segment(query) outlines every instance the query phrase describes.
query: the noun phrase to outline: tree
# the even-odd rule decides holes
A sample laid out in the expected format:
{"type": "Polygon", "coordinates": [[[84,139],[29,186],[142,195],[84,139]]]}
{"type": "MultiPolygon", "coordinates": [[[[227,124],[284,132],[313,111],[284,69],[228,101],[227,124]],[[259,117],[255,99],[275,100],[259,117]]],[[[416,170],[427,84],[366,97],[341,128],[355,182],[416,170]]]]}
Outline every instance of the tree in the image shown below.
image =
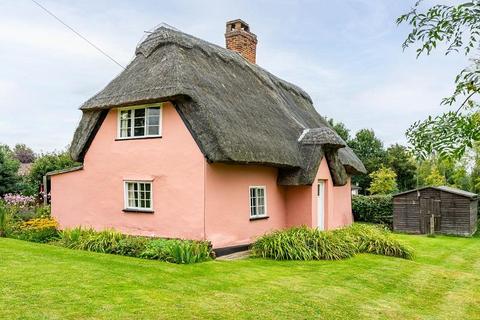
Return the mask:
{"type": "Polygon", "coordinates": [[[368,174],[378,170],[382,165],[386,164],[386,152],[383,147],[383,143],[375,135],[374,131],[370,129],[362,129],[356,133],[355,138],[349,141],[349,145],[365,166],[367,173],[366,175],[357,175],[352,177],[352,182],[360,187],[363,193],[370,187],[371,178],[368,174]]]}
{"type": "Polygon", "coordinates": [[[442,104],[451,106],[461,99],[455,111],[447,112],[439,116],[428,118],[424,121],[419,121],[413,124],[407,132],[407,137],[417,156],[421,158],[425,158],[432,154],[437,154],[443,157],[461,158],[467,149],[473,147],[474,142],[480,140],[480,106],[472,99],[480,90],[480,60],[475,56],[480,45],[480,2],[475,0],[467,1],[457,5],[435,5],[422,12],[421,8],[422,0],[418,0],[410,11],[397,19],[397,24],[406,23],[412,26],[412,30],[407,37],[403,44],[404,49],[418,43],[417,57],[423,54],[428,55],[442,44],[446,46],[445,54],[461,51],[471,58],[472,64],[461,71],[455,78],[455,88],[452,95],[443,99],[442,104]]]}
{"type": "Polygon", "coordinates": [[[61,153],[49,153],[40,155],[35,161],[32,166],[28,177],[29,183],[28,191],[26,193],[33,195],[39,192],[43,179],[43,177],[46,173],[57,170],[61,170],[71,168],[79,164],[71,159],[70,155],[66,151],[61,153]]]}
{"type": "Polygon", "coordinates": [[[13,193],[17,191],[17,183],[19,182],[19,178],[17,174],[20,164],[18,160],[14,156],[9,147],[5,145],[0,145],[0,197],[7,193],[13,193]]]}
{"type": "Polygon", "coordinates": [[[391,168],[387,168],[382,166],[379,170],[373,172],[369,175],[372,180],[369,189],[368,189],[371,194],[391,194],[398,191],[397,184],[397,176],[395,172],[391,168]]]}
{"type": "Polygon", "coordinates": [[[35,154],[32,149],[28,147],[24,144],[16,144],[13,150],[13,152],[16,158],[22,163],[32,163],[35,159],[35,154]]]}
{"type": "Polygon", "coordinates": [[[437,167],[433,167],[430,174],[426,177],[425,182],[426,185],[431,186],[441,186],[446,184],[445,177],[441,175],[437,167]]]}
{"type": "Polygon", "coordinates": [[[471,176],[470,175],[471,181],[471,191],[476,193],[480,193],[480,143],[476,143],[476,144],[473,149],[473,160],[471,176]]]}
{"type": "Polygon", "coordinates": [[[399,144],[395,144],[390,146],[387,150],[387,163],[389,167],[393,169],[397,176],[397,184],[400,191],[409,190],[415,188],[416,184],[415,176],[416,172],[416,166],[412,156],[408,151],[406,147],[399,144]]]}
{"type": "Polygon", "coordinates": [[[340,122],[335,122],[332,118],[328,118],[327,120],[329,124],[344,141],[348,143],[348,142],[350,139],[350,130],[346,127],[344,123],[340,122]]]}

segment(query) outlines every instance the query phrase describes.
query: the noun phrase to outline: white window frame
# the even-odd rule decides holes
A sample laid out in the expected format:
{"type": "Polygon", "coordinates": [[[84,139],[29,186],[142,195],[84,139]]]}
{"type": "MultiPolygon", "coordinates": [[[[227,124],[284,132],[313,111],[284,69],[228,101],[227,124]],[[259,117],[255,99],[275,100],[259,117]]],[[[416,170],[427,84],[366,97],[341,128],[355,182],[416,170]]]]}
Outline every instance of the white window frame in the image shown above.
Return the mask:
{"type": "MultiPolygon", "coordinates": [[[[249,193],[248,197],[249,201],[249,208],[250,212],[249,214],[251,219],[263,218],[268,217],[267,204],[267,190],[266,186],[262,185],[264,186],[250,186],[249,189],[249,193]],[[263,189],[264,193],[264,214],[260,215],[261,214],[253,215],[252,214],[251,195],[251,190],[253,189],[263,189]]],[[[257,204],[257,213],[258,211],[258,202],[257,204]]]]}
{"type": "MultiPolygon", "coordinates": [[[[117,108],[117,140],[123,140],[138,139],[156,137],[162,137],[163,103],[157,103],[155,104],[149,104],[133,106],[127,107],[117,108]],[[127,137],[121,137],[121,111],[140,109],[146,109],[151,107],[159,107],[159,133],[154,135],[145,134],[142,136],[134,136],[134,117],[132,113],[131,131],[131,135],[127,137]]],[[[145,116],[145,133],[148,133],[148,125],[147,120],[148,122],[147,116],[145,116]]]]}
{"type": "Polygon", "coordinates": [[[124,210],[140,211],[147,212],[152,212],[154,211],[153,206],[153,181],[145,180],[125,180],[123,181],[124,185],[124,210]],[[130,207],[128,203],[128,184],[130,183],[138,183],[149,184],[150,186],[150,206],[149,208],[143,207],[130,207]]]}

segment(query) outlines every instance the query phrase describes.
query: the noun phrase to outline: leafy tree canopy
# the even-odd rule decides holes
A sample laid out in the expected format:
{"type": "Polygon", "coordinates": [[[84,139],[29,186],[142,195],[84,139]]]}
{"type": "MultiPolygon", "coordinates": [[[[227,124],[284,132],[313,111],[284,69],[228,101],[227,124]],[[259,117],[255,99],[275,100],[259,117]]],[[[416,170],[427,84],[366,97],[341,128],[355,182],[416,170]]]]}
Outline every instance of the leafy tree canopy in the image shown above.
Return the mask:
{"type": "Polygon", "coordinates": [[[392,169],[388,168],[382,166],[381,168],[374,172],[369,175],[372,180],[369,189],[368,189],[371,194],[391,194],[398,191],[396,179],[397,177],[396,173],[392,169]]]}
{"type": "MultiPolygon", "coordinates": [[[[370,129],[363,129],[358,131],[353,139],[349,141],[349,145],[363,163],[369,174],[379,169],[382,165],[386,163],[386,151],[384,150],[382,141],[376,137],[374,131],[370,129]]],[[[363,191],[368,190],[372,178],[368,175],[358,175],[353,177],[352,178],[352,182],[360,187],[363,191]]]]}
{"type": "Polygon", "coordinates": [[[416,165],[412,156],[406,147],[399,144],[395,144],[390,146],[387,150],[387,163],[389,167],[393,169],[396,174],[397,178],[397,184],[400,191],[404,191],[412,189],[416,187],[416,181],[415,177],[416,173],[416,165]]]}
{"type": "Polygon", "coordinates": [[[16,144],[13,150],[13,152],[16,158],[22,163],[32,163],[35,159],[35,154],[32,149],[28,147],[24,144],[16,144]]]}
{"type": "Polygon", "coordinates": [[[14,156],[12,152],[8,146],[4,145],[0,145],[0,197],[7,193],[13,193],[17,191],[17,183],[19,182],[19,178],[17,174],[20,164],[18,160],[14,156]]]}
{"type": "Polygon", "coordinates": [[[452,111],[414,123],[407,132],[408,139],[418,157],[425,158],[433,154],[460,159],[467,149],[473,147],[474,142],[480,140],[480,108],[474,98],[480,90],[480,61],[476,56],[480,43],[480,2],[475,0],[467,1],[457,5],[437,5],[424,9],[421,0],[416,2],[411,10],[397,19],[398,24],[406,23],[413,27],[403,44],[403,49],[417,45],[417,57],[423,54],[429,55],[435,49],[446,46],[445,54],[461,52],[470,58],[471,64],[462,70],[455,78],[455,86],[452,95],[443,99],[442,104],[450,106],[456,105],[456,111],[452,111]]]}
{"type": "Polygon", "coordinates": [[[425,184],[429,186],[441,186],[446,184],[445,177],[441,175],[437,167],[433,167],[432,171],[431,171],[430,175],[427,176],[425,180],[425,184]]]}

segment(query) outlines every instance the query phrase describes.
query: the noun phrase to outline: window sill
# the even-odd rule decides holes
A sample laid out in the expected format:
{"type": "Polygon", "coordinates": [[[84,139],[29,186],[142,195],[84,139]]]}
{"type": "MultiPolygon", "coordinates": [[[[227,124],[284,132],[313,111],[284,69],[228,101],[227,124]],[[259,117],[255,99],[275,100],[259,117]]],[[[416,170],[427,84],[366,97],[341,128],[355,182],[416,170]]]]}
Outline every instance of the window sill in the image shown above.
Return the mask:
{"type": "Polygon", "coordinates": [[[250,217],[250,221],[261,220],[267,219],[270,217],[268,216],[259,216],[257,217],[250,217]]]}
{"type": "Polygon", "coordinates": [[[116,138],[115,141],[121,141],[134,140],[151,139],[155,139],[162,138],[161,134],[160,136],[150,136],[134,137],[120,138],[116,138]]]}
{"type": "Polygon", "coordinates": [[[121,210],[126,213],[140,213],[153,214],[154,212],[154,210],[144,209],[130,209],[129,208],[121,210]]]}

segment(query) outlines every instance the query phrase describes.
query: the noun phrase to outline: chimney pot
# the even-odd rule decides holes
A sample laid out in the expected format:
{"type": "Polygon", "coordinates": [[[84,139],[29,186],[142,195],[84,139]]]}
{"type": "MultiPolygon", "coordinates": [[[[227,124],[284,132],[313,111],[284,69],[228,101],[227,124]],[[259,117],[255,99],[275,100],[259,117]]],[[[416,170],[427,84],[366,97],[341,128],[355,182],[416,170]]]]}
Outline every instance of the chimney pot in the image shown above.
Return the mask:
{"type": "Polygon", "coordinates": [[[257,40],[256,35],[250,32],[249,24],[240,19],[229,21],[226,24],[226,31],[225,35],[226,43],[226,48],[235,51],[239,53],[247,60],[252,63],[256,63],[256,50],[257,40]]]}

